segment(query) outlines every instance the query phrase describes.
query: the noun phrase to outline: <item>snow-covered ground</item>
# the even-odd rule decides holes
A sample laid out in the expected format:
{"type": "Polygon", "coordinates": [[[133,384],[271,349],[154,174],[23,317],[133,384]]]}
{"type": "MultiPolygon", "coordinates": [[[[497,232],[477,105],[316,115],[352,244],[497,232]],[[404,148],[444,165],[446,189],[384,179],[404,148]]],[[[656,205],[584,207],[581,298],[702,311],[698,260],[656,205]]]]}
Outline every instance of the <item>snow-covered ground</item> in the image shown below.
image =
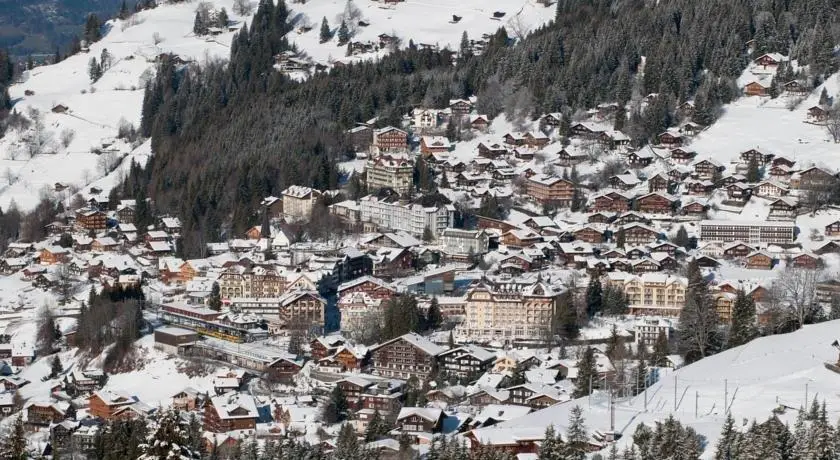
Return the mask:
{"type": "MultiPolygon", "coordinates": [[[[186,60],[201,62],[207,59],[227,58],[231,41],[235,32],[229,31],[209,39],[195,36],[192,31],[197,2],[166,4],[140,13],[126,21],[110,21],[103,39],[90,47],[90,52],[72,56],[57,64],[33,69],[23,82],[11,86],[10,94],[16,102],[15,109],[23,114],[33,107],[43,114],[45,127],[53,134],[52,153],[28,158],[16,133],[10,133],[0,143],[0,207],[7,208],[12,200],[23,210],[32,209],[43,195],[52,195],[56,181],[87,193],[90,185],[101,188],[104,196],[134,159],[143,164],[151,153],[148,144],[134,149],[118,142],[114,156],[122,160],[121,165],[107,177],[99,155],[91,153],[92,146],[100,146],[103,140],[115,137],[121,119],[139,126],[144,83],[154,68],[154,59],[158,54],[172,52],[186,60]],[[106,48],[114,63],[95,84],[91,84],[88,73],[88,63],[92,56],[98,59],[106,48]],[[65,147],[60,141],[61,133],[73,130],[75,138],[65,147]],[[67,106],[67,113],[51,113],[56,104],[67,106]]],[[[464,30],[475,40],[504,26],[512,37],[541,25],[553,17],[553,10],[530,0],[469,0],[455,4],[438,0],[409,1],[388,8],[382,3],[367,1],[353,2],[367,26],[358,28],[351,40],[379,42],[378,35],[385,34],[399,37],[405,47],[409,41],[457,49],[464,30]],[[500,20],[490,19],[497,10],[506,14],[500,20]],[[450,23],[453,14],[463,17],[457,24],[450,23]]],[[[318,62],[328,64],[331,60],[345,59],[346,47],[337,45],[337,38],[323,44],[319,43],[319,25],[325,16],[335,32],[338,26],[337,19],[346,8],[346,2],[337,0],[314,0],[303,3],[290,3],[291,19],[297,30],[304,24],[314,25],[313,29],[303,33],[293,32],[288,36],[303,53],[318,62]]],[[[233,15],[232,0],[213,0],[212,5],[218,9],[224,7],[237,28],[252,18],[233,15]]],[[[351,59],[375,59],[387,51],[358,55],[351,59]]],[[[64,191],[58,198],[68,201],[70,192],[64,191]]]]}
{"type": "MultiPolygon", "coordinates": [[[[672,415],[690,425],[707,438],[707,446],[703,458],[712,458],[727,406],[739,425],[743,419],[764,421],[775,407],[782,405],[793,407],[807,406],[813,398],[825,399],[830,419],[835,420],[840,414],[840,395],[837,391],[840,375],[826,369],[823,362],[837,362],[837,351],[830,344],[837,338],[839,320],[806,327],[794,333],[761,338],[672,372],[664,371],[659,381],[642,394],[631,399],[617,401],[615,408],[615,429],[623,434],[620,446],[632,442],[632,435],[638,423],[652,423],[672,415]]],[[[587,428],[605,431],[610,429],[609,400],[603,392],[595,396],[558,405],[488,429],[487,434],[491,437],[495,430],[513,430],[525,435],[530,430],[542,435],[538,428],[553,424],[560,430],[565,430],[570,410],[577,404],[583,409],[587,428]]],[[[779,417],[793,425],[796,411],[788,410],[779,417]]]]}

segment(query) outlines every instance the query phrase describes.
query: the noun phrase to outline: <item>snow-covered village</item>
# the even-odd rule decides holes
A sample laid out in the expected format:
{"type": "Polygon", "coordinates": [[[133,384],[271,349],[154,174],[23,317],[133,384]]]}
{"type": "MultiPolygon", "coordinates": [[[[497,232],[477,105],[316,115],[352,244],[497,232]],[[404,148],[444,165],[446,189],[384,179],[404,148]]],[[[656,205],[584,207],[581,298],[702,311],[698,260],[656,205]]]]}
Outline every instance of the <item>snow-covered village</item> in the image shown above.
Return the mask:
{"type": "Polygon", "coordinates": [[[114,1],[113,15],[85,14],[74,40],[39,58],[0,53],[0,459],[495,460],[840,460],[840,40],[840,1],[775,2],[662,0],[655,2],[568,0],[420,0],[114,1]]]}

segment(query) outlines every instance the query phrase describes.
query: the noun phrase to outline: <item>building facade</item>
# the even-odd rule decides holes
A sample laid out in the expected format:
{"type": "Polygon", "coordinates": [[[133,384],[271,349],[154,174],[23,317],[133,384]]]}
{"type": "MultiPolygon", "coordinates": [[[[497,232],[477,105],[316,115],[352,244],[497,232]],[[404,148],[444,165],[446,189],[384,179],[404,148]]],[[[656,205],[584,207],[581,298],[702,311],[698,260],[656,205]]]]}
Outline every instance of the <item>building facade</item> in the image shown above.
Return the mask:
{"type": "Polygon", "coordinates": [[[377,157],[369,160],[366,165],[366,179],[367,185],[370,190],[374,190],[382,188],[390,188],[402,195],[408,193],[411,189],[413,185],[413,162],[408,158],[389,155],[381,155],[377,157]]]}
{"type": "Polygon", "coordinates": [[[627,298],[629,306],[630,314],[677,317],[685,305],[688,282],[685,277],[676,276],[660,273],[646,273],[639,275],[634,275],[623,272],[614,272],[606,274],[606,281],[610,286],[622,290],[627,298]]]}
{"type": "Polygon", "coordinates": [[[413,236],[422,237],[427,228],[435,235],[439,235],[447,228],[453,226],[455,214],[455,208],[451,204],[435,206],[425,206],[416,203],[412,204],[386,199],[380,199],[372,195],[360,199],[360,211],[362,221],[372,223],[381,227],[408,232],[413,236]]]}
{"type": "Polygon", "coordinates": [[[541,281],[531,284],[497,284],[483,283],[467,292],[464,310],[464,320],[455,330],[455,335],[461,341],[483,342],[496,341],[523,341],[544,340],[548,337],[551,320],[558,294],[549,286],[541,281]]]}
{"type": "Polygon", "coordinates": [[[741,241],[751,244],[789,244],[795,240],[796,232],[795,223],[786,221],[777,221],[767,222],[755,221],[703,220],[700,224],[700,240],[705,241],[719,241],[726,242],[741,241]]]}

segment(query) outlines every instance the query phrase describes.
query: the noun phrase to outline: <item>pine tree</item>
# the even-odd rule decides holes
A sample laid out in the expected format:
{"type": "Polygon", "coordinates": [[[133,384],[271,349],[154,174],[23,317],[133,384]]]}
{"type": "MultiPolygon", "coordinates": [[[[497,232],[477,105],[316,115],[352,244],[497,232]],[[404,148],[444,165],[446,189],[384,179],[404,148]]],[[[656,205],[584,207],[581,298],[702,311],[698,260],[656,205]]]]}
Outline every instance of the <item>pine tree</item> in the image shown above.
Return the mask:
{"type": "Polygon", "coordinates": [[[334,456],[336,460],[361,460],[365,458],[365,451],[359,443],[356,432],[350,424],[343,424],[340,429],[336,444],[336,448],[332,455],[334,456]]]}
{"type": "Polygon", "coordinates": [[[469,60],[473,56],[473,52],[472,47],[470,44],[469,38],[466,29],[462,34],[460,42],[459,51],[459,62],[463,63],[469,60]]]}
{"type": "Polygon", "coordinates": [[[652,359],[652,365],[660,367],[666,365],[667,356],[670,354],[670,349],[668,339],[664,331],[661,331],[658,336],[656,342],[654,343],[654,347],[652,359]]]}
{"type": "Polygon", "coordinates": [[[29,457],[26,450],[27,449],[26,434],[21,414],[17,416],[12,427],[11,433],[7,435],[0,445],[0,459],[7,460],[27,460],[29,457]]]}
{"type": "Polygon", "coordinates": [[[339,46],[341,46],[348,43],[350,39],[350,33],[347,25],[344,20],[342,20],[339,28],[337,33],[338,37],[338,42],[339,46]]]}
{"type": "Polygon", "coordinates": [[[210,294],[207,301],[208,308],[216,311],[220,311],[222,306],[222,302],[220,292],[220,287],[218,282],[214,282],[212,286],[210,294]]]}
{"type": "Polygon", "coordinates": [[[53,356],[51,363],[51,367],[50,378],[54,378],[60,375],[63,371],[63,366],[60,359],[57,354],[53,356]]]}
{"type": "Polygon", "coordinates": [[[563,448],[562,441],[557,433],[556,433],[553,425],[549,425],[546,429],[543,442],[540,444],[537,459],[540,460],[562,460],[563,448]]]}
{"type": "Polygon", "coordinates": [[[590,394],[590,387],[597,386],[599,376],[594,351],[591,347],[587,347],[583,354],[577,363],[578,375],[575,381],[575,388],[572,397],[576,399],[586,396],[590,394]]]}
{"type": "Polygon", "coordinates": [[[441,325],[443,320],[442,315],[436,295],[431,301],[427,313],[425,324],[425,328],[428,330],[437,330],[441,325]]]}
{"type": "Polygon", "coordinates": [[[370,442],[379,440],[386,436],[389,430],[387,423],[382,417],[378,410],[375,410],[368,424],[365,434],[365,442],[370,442]]]}
{"type": "Polygon", "coordinates": [[[100,79],[102,75],[102,69],[95,56],[91,58],[89,62],[88,69],[89,77],[92,83],[94,83],[100,79]]]}
{"type": "Polygon", "coordinates": [[[596,276],[592,276],[588,285],[586,294],[587,312],[590,319],[600,312],[603,303],[602,292],[602,287],[600,281],[596,276]]]}
{"type": "Polygon", "coordinates": [[[753,298],[745,293],[743,289],[740,289],[737,294],[732,313],[732,325],[730,331],[728,344],[730,348],[748,343],[758,335],[755,324],[756,316],[756,307],[753,298]]]}
{"type": "Polygon", "coordinates": [[[736,460],[737,458],[736,445],[737,447],[739,433],[734,428],[734,420],[730,412],[728,413],[719,439],[716,447],[715,460],[736,460]]]}
{"type": "Polygon", "coordinates": [[[197,36],[202,36],[208,34],[208,26],[205,22],[205,18],[201,13],[201,11],[196,11],[194,20],[193,33],[197,36]]]}
{"type": "Polygon", "coordinates": [[[626,240],[625,231],[623,227],[616,232],[615,237],[615,243],[618,248],[624,248],[625,246],[626,240]]]}
{"type": "Polygon", "coordinates": [[[223,6],[219,12],[216,18],[216,26],[219,28],[223,29],[223,30],[227,28],[229,20],[229,17],[225,8],[223,6]]]}
{"type": "Polygon", "coordinates": [[[682,224],[678,229],[674,238],[673,243],[676,245],[684,248],[688,248],[690,243],[688,235],[685,228],[682,224]]]}
{"type": "Polygon", "coordinates": [[[610,337],[607,339],[606,354],[612,361],[615,361],[623,354],[625,350],[624,348],[623,339],[619,334],[617,326],[613,323],[610,333],[610,337]]]}
{"type": "Polygon", "coordinates": [[[580,406],[575,406],[571,411],[566,434],[567,442],[565,460],[585,460],[589,445],[589,438],[580,406]]]}
{"type": "Polygon", "coordinates": [[[710,355],[714,353],[719,345],[717,313],[706,282],[695,259],[688,264],[687,276],[688,280],[688,288],[686,294],[686,303],[680,314],[680,353],[688,364],[710,355]]]}
{"type": "Polygon", "coordinates": [[[449,333],[447,344],[449,349],[454,349],[456,345],[454,338],[454,335],[452,330],[450,330],[449,333]]]}
{"type": "Polygon", "coordinates": [[[180,418],[177,411],[172,408],[163,412],[157,422],[153,432],[150,436],[147,443],[142,446],[143,455],[139,458],[145,460],[162,459],[179,459],[183,455],[188,454],[187,444],[188,444],[184,430],[180,427],[180,418]]]}
{"type": "Polygon", "coordinates": [[[343,391],[339,386],[335,386],[332,391],[328,402],[324,408],[322,416],[325,422],[329,424],[333,424],[345,420],[348,412],[349,406],[346,396],[343,391]]]}
{"type": "Polygon", "coordinates": [[[646,389],[648,385],[648,366],[646,346],[640,343],[638,350],[635,377],[635,389],[634,393],[636,394],[640,393],[646,389]]]}
{"type": "Polygon", "coordinates": [[[761,180],[761,175],[759,165],[755,158],[751,158],[748,165],[747,181],[750,183],[756,183],[761,180]]]}
{"type": "Polygon", "coordinates": [[[332,37],[332,33],[327,20],[326,17],[323,17],[320,29],[320,43],[325,43],[329,41],[332,37]]]}

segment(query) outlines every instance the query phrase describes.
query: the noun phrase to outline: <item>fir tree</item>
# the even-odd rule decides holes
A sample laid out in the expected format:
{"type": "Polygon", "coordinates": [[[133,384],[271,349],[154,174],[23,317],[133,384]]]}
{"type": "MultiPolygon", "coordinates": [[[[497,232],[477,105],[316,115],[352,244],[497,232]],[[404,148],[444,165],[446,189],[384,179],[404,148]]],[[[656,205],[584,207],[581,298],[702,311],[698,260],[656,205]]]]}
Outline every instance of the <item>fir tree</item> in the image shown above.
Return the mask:
{"type": "Polygon", "coordinates": [[[120,9],[118,15],[119,20],[123,20],[127,19],[130,15],[129,11],[128,10],[127,5],[125,0],[123,0],[121,4],[120,9]]]}
{"type": "Polygon", "coordinates": [[[709,291],[707,282],[703,277],[696,260],[692,260],[688,265],[687,273],[688,287],[686,294],[686,302],[680,314],[680,352],[687,363],[691,363],[710,355],[714,353],[719,345],[717,313],[709,291]]]}
{"type": "Polygon", "coordinates": [[[454,335],[452,330],[449,331],[449,332],[447,344],[449,349],[454,349],[456,345],[454,338],[454,335]]]}
{"type": "Polygon", "coordinates": [[[11,431],[2,442],[0,445],[0,459],[7,460],[27,460],[29,457],[27,453],[27,449],[26,434],[21,414],[14,421],[11,431]]]}
{"type": "Polygon", "coordinates": [[[53,356],[51,363],[51,367],[50,378],[54,378],[60,375],[63,371],[63,366],[60,359],[57,354],[53,356]]]}
{"type": "Polygon", "coordinates": [[[750,183],[757,183],[761,178],[760,168],[758,163],[755,158],[751,158],[748,165],[747,180],[750,183]]]}
{"type": "Polygon", "coordinates": [[[602,294],[602,287],[599,279],[595,276],[592,276],[588,285],[586,293],[587,311],[589,318],[595,317],[594,316],[601,311],[603,301],[602,294]]]}
{"type": "Polygon", "coordinates": [[[327,20],[326,17],[323,17],[320,29],[320,33],[319,37],[320,39],[320,43],[325,43],[329,41],[332,37],[332,33],[327,20]]]}
{"type": "Polygon", "coordinates": [[[100,79],[102,75],[102,69],[96,58],[97,57],[91,57],[88,67],[88,72],[91,83],[94,83],[100,79]]]}
{"type": "Polygon", "coordinates": [[[732,312],[732,323],[730,331],[728,344],[730,348],[748,343],[758,335],[755,324],[756,316],[756,307],[752,297],[747,294],[742,288],[737,293],[732,312]]]}
{"type": "Polygon", "coordinates": [[[719,439],[716,447],[715,460],[737,460],[737,453],[736,449],[738,441],[739,433],[734,428],[734,420],[731,414],[727,412],[727,416],[719,439]]]}
{"type": "Polygon", "coordinates": [[[212,286],[210,294],[207,301],[208,308],[216,311],[220,311],[222,306],[222,302],[220,292],[220,287],[218,282],[214,282],[212,286]]]}
{"type": "Polygon", "coordinates": [[[345,420],[348,412],[349,406],[346,396],[342,389],[338,386],[335,386],[330,394],[330,398],[324,408],[322,415],[325,422],[329,424],[333,424],[345,420]]]}
{"type": "Polygon", "coordinates": [[[618,248],[624,248],[625,246],[626,240],[625,231],[623,227],[616,232],[615,237],[615,243],[618,248]]]}
{"type": "Polygon", "coordinates": [[[562,440],[556,432],[553,425],[549,425],[546,429],[543,442],[540,444],[537,459],[540,460],[559,460],[563,459],[563,449],[562,440]]]}
{"type": "Polygon", "coordinates": [[[639,346],[636,366],[635,379],[635,394],[640,393],[646,389],[648,385],[648,358],[645,344],[640,343],[639,346]]]}
{"type": "Polygon", "coordinates": [[[592,388],[597,386],[599,376],[594,351],[591,347],[587,347],[577,363],[578,372],[578,376],[575,382],[575,386],[572,397],[576,399],[589,395],[592,388]]]}
{"type": "Polygon", "coordinates": [[[186,434],[180,425],[180,418],[177,411],[172,408],[163,412],[157,421],[154,430],[147,443],[142,446],[143,455],[139,458],[144,460],[182,458],[181,456],[190,454],[187,448],[188,443],[186,438],[186,434]]]}
{"type": "Polygon", "coordinates": [[[375,410],[370,420],[369,420],[367,428],[365,432],[365,442],[369,442],[376,441],[385,437],[390,430],[386,422],[382,417],[378,410],[375,410]]]}
{"type": "Polygon", "coordinates": [[[689,238],[685,228],[682,224],[678,229],[674,238],[673,243],[678,246],[685,248],[689,248],[689,238]]]}
{"type": "Polygon", "coordinates": [[[344,20],[342,20],[339,28],[337,33],[338,37],[338,41],[339,47],[349,43],[350,38],[350,34],[349,29],[347,25],[344,20]]]}
{"type": "Polygon", "coordinates": [[[565,460],[585,460],[589,445],[589,438],[580,406],[575,406],[571,411],[566,434],[567,442],[565,460]]]}
{"type": "Polygon", "coordinates": [[[434,296],[431,301],[427,312],[425,324],[425,328],[428,330],[437,330],[441,325],[443,320],[437,297],[434,296]]]}
{"type": "Polygon", "coordinates": [[[669,341],[664,331],[660,331],[654,346],[652,361],[653,366],[665,366],[667,361],[667,357],[670,353],[669,341]]]}

